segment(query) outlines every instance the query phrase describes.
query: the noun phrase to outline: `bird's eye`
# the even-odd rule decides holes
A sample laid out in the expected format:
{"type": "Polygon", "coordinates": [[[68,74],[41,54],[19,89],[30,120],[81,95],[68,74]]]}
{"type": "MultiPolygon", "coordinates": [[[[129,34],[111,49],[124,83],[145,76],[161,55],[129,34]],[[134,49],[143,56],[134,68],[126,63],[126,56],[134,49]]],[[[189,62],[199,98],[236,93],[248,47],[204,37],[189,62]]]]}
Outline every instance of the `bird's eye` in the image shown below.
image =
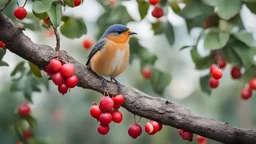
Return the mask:
{"type": "Polygon", "coordinates": [[[120,34],[123,32],[119,31],[116,33],[120,34]]]}

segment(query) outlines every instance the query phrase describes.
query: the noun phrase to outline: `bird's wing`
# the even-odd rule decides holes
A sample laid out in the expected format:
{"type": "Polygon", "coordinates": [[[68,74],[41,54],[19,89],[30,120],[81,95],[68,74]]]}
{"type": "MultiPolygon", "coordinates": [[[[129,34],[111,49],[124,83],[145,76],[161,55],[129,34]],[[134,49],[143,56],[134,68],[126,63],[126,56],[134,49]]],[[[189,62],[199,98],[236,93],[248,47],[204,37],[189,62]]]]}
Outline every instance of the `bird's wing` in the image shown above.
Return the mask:
{"type": "Polygon", "coordinates": [[[90,60],[93,56],[95,54],[100,50],[103,48],[106,43],[106,40],[104,39],[100,39],[93,48],[89,54],[87,58],[88,58],[87,63],[86,61],[86,65],[88,65],[90,61],[90,60]]]}

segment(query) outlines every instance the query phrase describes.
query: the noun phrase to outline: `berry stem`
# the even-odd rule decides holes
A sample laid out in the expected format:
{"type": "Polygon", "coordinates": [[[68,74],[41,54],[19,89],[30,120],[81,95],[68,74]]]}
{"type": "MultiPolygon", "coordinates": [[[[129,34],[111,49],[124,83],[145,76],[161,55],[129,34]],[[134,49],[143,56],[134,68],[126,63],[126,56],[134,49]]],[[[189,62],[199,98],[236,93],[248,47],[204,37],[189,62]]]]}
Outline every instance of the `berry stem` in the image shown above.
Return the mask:
{"type": "Polygon", "coordinates": [[[24,8],[27,2],[27,0],[25,0],[25,2],[23,6],[24,8]]]}
{"type": "Polygon", "coordinates": [[[8,0],[0,10],[1,11],[2,11],[9,5],[12,0],[8,0]]]}
{"type": "Polygon", "coordinates": [[[141,120],[141,116],[138,122],[136,122],[136,115],[134,113],[134,123],[139,123],[141,120]]]}
{"type": "Polygon", "coordinates": [[[56,46],[55,51],[58,52],[59,52],[60,48],[60,38],[59,34],[57,30],[57,28],[56,28],[53,26],[52,26],[54,30],[54,33],[56,37],[56,46]]]}

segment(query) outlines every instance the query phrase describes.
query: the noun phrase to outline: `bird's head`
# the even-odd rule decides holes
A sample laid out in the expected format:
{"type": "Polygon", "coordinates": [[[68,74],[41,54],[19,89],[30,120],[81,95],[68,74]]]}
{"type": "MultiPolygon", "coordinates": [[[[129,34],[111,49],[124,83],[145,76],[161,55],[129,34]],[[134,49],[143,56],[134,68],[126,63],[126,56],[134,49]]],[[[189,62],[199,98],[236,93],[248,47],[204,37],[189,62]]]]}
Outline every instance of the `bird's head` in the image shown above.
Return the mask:
{"type": "Polygon", "coordinates": [[[138,34],[134,32],[132,32],[128,29],[130,28],[128,28],[124,25],[120,24],[115,24],[111,26],[105,31],[105,32],[102,37],[103,38],[107,38],[115,42],[120,43],[124,43],[128,42],[131,35],[138,34]]]}

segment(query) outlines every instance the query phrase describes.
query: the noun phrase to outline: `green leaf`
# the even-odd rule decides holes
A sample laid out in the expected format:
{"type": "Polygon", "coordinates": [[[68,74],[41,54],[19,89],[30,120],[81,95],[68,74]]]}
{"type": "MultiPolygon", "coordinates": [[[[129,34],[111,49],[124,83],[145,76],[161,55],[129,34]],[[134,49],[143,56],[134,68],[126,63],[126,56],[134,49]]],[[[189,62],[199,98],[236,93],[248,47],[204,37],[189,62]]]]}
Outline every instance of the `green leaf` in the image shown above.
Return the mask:
{"type": "Polygon", "coordinates": [[[8,63],[4,61],[0,61],[0,66],[9,66],[9,64],[8,63]]]}
{"type": "Polygon", "coordinates": [[[210,29],[210,31],[204,35],[207,35],[205,36],[204,47],[206,49],[213,50],[220,49],[226,45],[229,39],[229,34],[224,32],[219,31],[221,30],[215,29],[210,29]]]}
{"type": "Polygon", "coordinates": [[[211,56],[203,57],[201,57],[197,51],[198,50],[194,47],[193,47],[190,52],[191,53],[191,57],[196,67],[196,69],[201,70],[203,69],[207,69],[212,65],[210,64],[214,63],[213,58],[212,60],[211,56]]]}
{"type": "Polygon", "coordinates": [[[233,46],[233,49],[240,58],[241,59],[243,63],[245,68],[247,69],[251,67],[253,63],[253,58],[256,54],[256,49],[254,48],[249,47],[243,43],[238,41],[234,43],[233,42],[232,48],[233,46]]]}
{"type": "Polygon", "coordinates": [[[249,46],[256,46],[256,42],[254,40],[252,33],[250,33],[246,31],[239,31],[241,32],[237,32],[233,34],[237,39],[249,46]]]}
{"type": "Polygon", "coordinates": [[[165,34],[168,41],[170,45],[173,45],[174,43],[175,38],[174,34],[174,30],[170,22],[167,22],[165,26],[164,34],[165,34]]]}
{"type": "Polygon", "coordinates": [[[35,128],[37,126],[37,122],[36,122],[35,118],[30,115],[28,116],[23,116],[22,119],[26,120],[29,124],[31,128],[35,128]]]}
{"type": "Polygon", "coordinates": [[[74,7],[74,0],[64,0],[64,3],[70,7],[74,7]]]}
{"type": "Polygon", "coordinates": [[[6,49],[4,48],[0,48],[0,59],[1,61],[6,53],[6,49]]]}
{"type": "Polygon", "coordinates": [[[201,90],[209,95],[211,94],[211,89],[208,83],[209,83],[209,79],[211,78],[211,75],[205,75],[207,76],[200,77],[200,82],[201,90]]]}
{"type": "Polygon", "coordinates": [[[153,68],[152,71],[152,78],[150,79],[152,87],[153,87],[154,91],[158,93],[158,94],[162,94],[164,91],[164,90],[169,84],[171,80],[171,75],[167,73],[165,73],[157,69],[153,68]]]}
{"type": "Polygon", "coordinates": [[[149,2],[144,1],[146,0],[137,0],[139,11],[141,19],[142,19],[147,15],[148,11],[150,5],[149,2]]]}
{"type": "Polygon", "coordinates": [[[179,49],[180,51],[188,48],[195,47],[193,46],[184,46],[179,49]]]}
{"type": "Polygon", "coordinates": [[[17,64],[13,71],[12,70],[11,76],[15,76],[18,72],[24,73],[25,69],[25,65],[24,67],[25,61],[21,61],[21,62],[17,64]]]}
{"type": "Polygon", "coordinates": [[[33,13],[37,18],[41,19],[45,20],[44,19],[48,18],[48,14],[46,12],[44,13],[37,13],[33,11],[33,13]]]}
{"type": "Polygon", "coordinates": [[[47,12],[50,8],[52,4],[53,0],[45,0],[41,1],[34,1],[32,4],[32,10],[37,13],[42,13],[47,12]]]}
{"type": "Polygon", "coordinates": [[[141,68],[146,65],[154,65],[155,61],[156,63],[157,58],[158,57],[154,54],[148,51],[147,49],[143,48],[141,50],[140,48],[138,55],[140,59],[141,63],[141,68]]]}
{"type": "Polygon", "coordinates": [[[240,58],[230,45],[226,45],[223,49],[223,54],[225,59],[226,59],[228,63],[241,66],[243,64],[240,58]]]}
{"type": "Polygon", "coordinates": [[[241,6],[241,1],[239,0],[215,0],[214,2],[213,0],[213,5],[216,6],[217,10],[217,14],[223,19],[228,20],[233,17],[240,12],[241,6]]]}
{"type": "Polygon", "coordinates": [[[47,12],[48,16],[49,16],[52,23],[53,27],[57,28],[60,24],[61,22],[62,11],[62,7],[60,3],[56,3],[52,4],[50,8],[47,12]]]}
{"type": "Polygon", "coordinates": [[[180,12],[181,10],[177,2],[178,1],[174,1],[170,3],[170,5],[173,11],[176,13],[180,12]]]}
{"type": "Polygon", "coordinates": [[[87,30],[86,27],[85,23],[84,22],[81,18],[76,18],[65,16],[64,17],[63,15],[62,20],[64,23],[60,28],[61,33],[65,36],[69,38],[78,38],[85,34],[87,30]]]}
{"type": "Polygon", "coordinates": [[[168,0],[160,0],[160,6],[166,6],[168,2],[168,0]]]}
{"type": "Polygon", "coordinates": [[[249,8],[251,12],[255,14],[256,14],[256,2],[245,2],[245,3],[248,8],[248,10],[249,8]]]}
{"type": "Polygon", "coordinates": [[[29,61],[29,64],[31,72],[37,77],[41,78],[42,76],[40,69],[36,66],[36,65],[29,61]]]}
{"type": "Polygon", "coordinates": [[[152,28],[157,36],[157,34],[161,34],[164,33],[170,45],[173,45],[175,39],[173,26],[171,24],[168,20],[167,22],[163,23],[155,22],[157,23],[152,24],[152,28]]]}

